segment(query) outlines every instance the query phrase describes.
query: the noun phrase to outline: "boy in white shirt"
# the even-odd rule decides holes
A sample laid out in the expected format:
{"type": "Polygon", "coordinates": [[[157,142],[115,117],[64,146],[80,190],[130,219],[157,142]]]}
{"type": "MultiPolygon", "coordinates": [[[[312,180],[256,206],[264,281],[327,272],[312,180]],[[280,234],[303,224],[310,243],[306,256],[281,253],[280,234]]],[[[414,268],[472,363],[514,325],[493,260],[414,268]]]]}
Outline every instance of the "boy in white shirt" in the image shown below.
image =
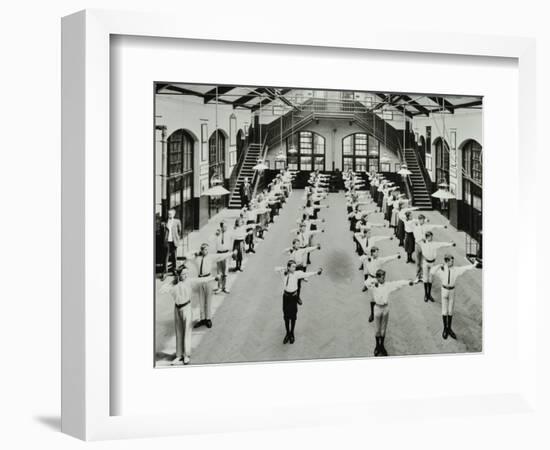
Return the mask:
{"type": "Polygon", "coordinates": [[[304,272],[296,270],[296,262],[293,260],[289,260],[286,267],[276,267],[274,270],[280,274],[283,284],[283,315],[286,332],[283,342],[283,344],[290,342],[292,345],[295,341],[294,333],[297,316],[298,302],[298,284],[300,280],[308,278],[312,276],[322,274],[321,268],[314,272],[304,272]]]}
{"type": "Polygon", "coordinates": [[[191,355],[192,317],[192,311],[191,302],[193,294],[193,290],[198,286],[219,279],[212,276],[197,278],[192,278],[188,277],[188,269],[184,266],[180,266],[177,270],[174,278],[173,283],[163,285],[159,292],[169,294],[174,302],[174,319],[176,339],[176,355],[171,364],[174,365],[182,363],[185,365],[189,364],[191,355]]]}
{"type": "MultiPolygon", "coordinates": [[[[372,243],[369,245],[372,245],[364,255],[360,257],[361,264],[359,269],[363,271],[364,275],[363,292],[368,290],[366,283],[369,279],[375,279],[377,271],[383,267],[383,265],[393,260],[402,258],[400,254],[391,255],[386,257],[379,257],[379,248],[373,245],[375,237],[371,238],[372,243]]],[[[375,302],[373,297],[370,303],[370,311],[369,322],[374,321],[374,310],[375,302]]],[[[382,239],[386,238],[393,239],[390,237],[377,237],[382,239]]]]}
{"type": "Polygon", "coordinates": [[[445,264],[443,264],[433,267],[430,272],[432,276],[437,275],[441,281],[441,298],[443,325],[444,327],[442,335],[443,339],[447,339],[448,335],[449,336],[456,340],[456,335],[452,329],[452,320],[454,305],[457,278],[466,272],[477,267],[477,264],[473,264],[460,267],[454,267],[454,257],[447,253],[444,258],[445,264]]]}
{"type": "Polygon", "coordinates": [[[417,221],[413,225],[413,232],[415,240],[415,253],[417,269],[417,279],[422,279],[423,273],[423,266],[422,261],[423,257],[420,242],[425,240],[425,236],[427,232],[437,228],[447,228],[447,225],[426,224],[426,218],[424,214],[419,214],[417,221]]]}
{"type": "MultiPolygon", "coordinates": [[[[290,259],[295,260],[296,266],[296,270],[305,272],[309,263],[309,254],[314,251],[322,249],[320,243],[315,246],[304,247],[300,247],[300,243],[299,239],[294,239],[292,242],[292,247],[285,249],[284,252],[289,254],[290,259]]],[[[298,299],[297,301],[299,305],[302,305],[302,301],[300,296],[301,290],[301,279],[298,284],[298,299]]]]}
{"type": "Polygon", "coordinates": [[[365,284],[368,288],[372,290],[375,307],[374,315],[375,327],[376,346],[374,352],[374,356],[389,356],[385,348],[384,343],[389,316],[389,297],[391,293],[407,285],[413,286],[414,281],[410,280],[401,280],[389,282],[385,281],[386,272],[382,269],[376,271],[376,278],[367,280],[365,284]]]}
{"type": "Polygon", "coordinates": [[[426,302],[430,301],[435,302],[431,295],[432,279],[431,271],[435,263],[438,249],[457,245],[453,242],[433,242],[433,234],[430,230],[425,233],[424,239],[417,243],[421,248],[423,273],[421,277],[417,277],[417,281],[423,280],[425,293],[424,301],[426,302]]]}

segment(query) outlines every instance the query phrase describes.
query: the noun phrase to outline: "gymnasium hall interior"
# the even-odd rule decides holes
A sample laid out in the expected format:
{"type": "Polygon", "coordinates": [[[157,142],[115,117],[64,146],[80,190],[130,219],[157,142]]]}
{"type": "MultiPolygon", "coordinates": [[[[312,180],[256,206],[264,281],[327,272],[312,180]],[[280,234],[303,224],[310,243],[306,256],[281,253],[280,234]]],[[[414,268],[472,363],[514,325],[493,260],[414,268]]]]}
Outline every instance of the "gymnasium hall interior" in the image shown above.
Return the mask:
{"type": "MultiPolygon", "coordinates": [[[[369,319],[369,293],[362,290],[363,280],[346,209],[346,174],[352,172],[357,184],[357,192],[371,202],[373,174],[398,190],[411,208],[415,219],[421,213],[429,224],[442,225],[433,231],[434,241],[453,242],[453,246],[438,253],[436,263],[443,263],[443,255],[452,253],[457,267],[475,263],[482,268],[482,207],[483,99],[477,96],[334,90],[281,87],[257,87],[156,82],[154,99],[155,157],[155,304],[155,362],[158,367],[169,366],[175,354],[174,304],[161,288],[171,282],[172,262],[167,262],[165,226],[170,212],[181,222],[181,242],[177,249],[177,265],[187,265],[186,255],[213,241],[223,220],[230,230],[242,211],[245,178],[253,197],[268,190],[283,169],[292,175],[291,191],[264,235],[253,234],[255,252],[245,253],[241,271],[233,269],[233,260],[228,262],[227,292],[217,292],[212,297],[212,327],[193,327],[191,364],[300,360],[373,356],[374,332],[369,319]],[[320,233],[315,235],[315,244],[322,248],[311,253],[311,270],[323,269],[320,276],[307,279],[302,290],[303,305],[299,307],[296,341],[293,345],[283,345],[284,327],[281,318],[281,282],[273,268],[286,265],[285,249],[292,245],[292,234],[303,212],[305,191],[314,173],[321,178],[327,191],[318,215],[320,233]]],[[[465,272],[457,281],[453,327],[457,339],[441,339],[440,281],[434,281],[434,301],[425,302],[423,288],[417,284],[391,293],[391,309],[385,345],[390,356],[482,352],[482,269],[465,272]]],[[[387,280],[415,280],[416,264],[406,264],[404,250],[393,238],[379,243],[381,256],[401,253],[403,257],[385,265],[387,280]]],[[[379,226],[370,230],[373,235],[394,235],[380,207],[368,219],[379,226]]],[[[196,298],[191,299],[193,318],[200,315],[196,298]]]]}

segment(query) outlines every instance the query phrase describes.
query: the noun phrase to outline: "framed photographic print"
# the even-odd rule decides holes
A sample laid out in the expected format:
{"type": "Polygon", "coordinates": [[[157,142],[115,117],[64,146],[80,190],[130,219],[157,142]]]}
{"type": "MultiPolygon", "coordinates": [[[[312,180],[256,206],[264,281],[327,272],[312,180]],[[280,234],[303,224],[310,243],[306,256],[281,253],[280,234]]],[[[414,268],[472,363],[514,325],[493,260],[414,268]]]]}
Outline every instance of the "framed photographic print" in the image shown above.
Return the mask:
{"type": "MultiPolygon", "coordinates": [[[[213,28],[165,14],[80,11],[63,19],[63,141],[62,430],[88,440],[334,424],[334,420],[372,422],[383,412],[386,421],[398,423],[405,417],[429,418],[426,402],[443,415],[484,417],[503,411],[525,414],[536,409],[536,352],[524,351],[537,339],[530,312],[536,309],[536,287],[522,284],[521,309],[517,281],[529,278],[531,269],[520,264],[535,248],[534,236],[527,236],[512,260],[500,243],[506,236],[497,214],[480,212],[500,196],[499,185],[524,194],[530,192],[529,165],[519,163],[519,148],[534,152],[534,43],[528,39],[355,29],[333,21],[336,33],[326,34],[323,27],[266,28],[260,37],[252,28],[237,29],[229,20],[213,28]],[[453,192],[445,188],[432,192],[451,201],[451,215],[442,214],[428,189],[376,176],[382,152],[415,173],[449,174],[449,120],[470,124],[456,127],[456,145],[463,157],[453,192]],[[398,211],[412,207],[415,226],[428,216],[432,239],[387,209],[394,183],[401,197],[391,199],[398,211]],[[430,127],[434,152],[423,168],[409,141],[430,127]],[[372,102],[352,98],[342,103],[341,91],[364,93],[372,102]],[[414,230],[434,244],[417,249],[414,230]],[[382,381],[393,389],[363,389],[382,381]],[[482,229],[483,240],[466,239],[482,229]],[[503,284],[502,273],[517,273],[503,284]],[[288,113],[273,115],[276,104],[288,113]],[[236,160],[227,153],[234,141],[236,160]]],[[[507,204],[507,214],[530,219],[535,209],[528,194],[507,204]]]]}

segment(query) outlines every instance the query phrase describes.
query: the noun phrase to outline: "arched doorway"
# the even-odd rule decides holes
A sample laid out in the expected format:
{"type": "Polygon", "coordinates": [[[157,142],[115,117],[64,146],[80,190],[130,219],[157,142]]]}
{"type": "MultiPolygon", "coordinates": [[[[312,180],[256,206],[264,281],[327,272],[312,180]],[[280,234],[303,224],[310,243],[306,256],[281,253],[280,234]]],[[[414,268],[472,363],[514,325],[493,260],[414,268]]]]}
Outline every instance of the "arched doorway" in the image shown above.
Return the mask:
{"type": "Polygon", "coordinates": [[[176,217],[182,221],[183,234],[186,234],[193,230],[193,172],[194,139],[187,131],[180,129],[172,133],[167,140],[167,162],[166,185],[166,210],[163,216],[167,216],[166,212],[172,208],[176,210],[176,217]]]}
{"type": "MultiPolygon", "coordinates": [[[[212,134],[209,140],[209,187],[211,187],[211,181],[214,176],[216,176],[222,180],[225,180],[225,165],[226,143],[227,143],[225,133],[221,130],[218,129],[212,134]]],[[[211,199],[209,201],[209,217],[219,212],[224,203],[225,199],[211,199]]]]}

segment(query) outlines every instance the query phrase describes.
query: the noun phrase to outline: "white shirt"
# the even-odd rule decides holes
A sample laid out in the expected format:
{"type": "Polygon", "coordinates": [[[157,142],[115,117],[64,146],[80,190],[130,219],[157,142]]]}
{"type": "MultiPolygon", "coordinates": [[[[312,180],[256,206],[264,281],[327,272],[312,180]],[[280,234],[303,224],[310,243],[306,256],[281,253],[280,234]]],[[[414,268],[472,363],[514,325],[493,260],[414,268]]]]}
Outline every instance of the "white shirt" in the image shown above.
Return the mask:
{"type": "Polygon", "coordinates": [[[252,224],[248,224],[250,225],[243,225],[233,229],[233,236],[235,240],[244,240],[248,232],[251,228],[250,228],[252,224]]]}
{"type": "Polygon", "coordinates": [[[317,247],[311,246],[312,247],[299,248],[298,250],[294,250],[292,247],[288,252],[291,258],[295,260],[296,264],[299,265],[306,266],[307,260],[307,254],[317,249],[317,247]]]}
{"type": "Polygon", "coordinates": [[[228,230],[223,231],[219,229],[215,237],[215,241],[214,246],[216,252],[221,251],[226,251],[231,250],[233,241],[232,233],[228,230]]]}
{"type": "Polygon", "coordinates": [[[418,242],[425,239],[425,234],[426,232],[436,228],[444,228],[444,225],[439,225],[425,224],[415,223],[413,227],[413,232],[416,242],[418,242]]]}
{"type": "Polygon", "coordinates": [[[280,273],[282,279],[283,285],[283,289],[288,292],[293,292],[297,291],[298,287],[298,280],[307,278],[317,274],[317,272],[310,272],[296,271],[293,273],[285,273],[287,269],[280,267],[274,269],[280,273]]]}
{"type": "Polygon", "coordinates": [[[422,255],[424,259],[432,261],[436,259],[438,249],[454,245],[452,242],[438,242],[430,241],[432,242],[425,241],[427,242],[420,241],[419,244],[422,250],[422,255]]]}
{"type": "Polygon", "coordinates": [[[165,284],[160,290],[161,293],[168,293],[176,305],[182,305],[190,301],[191,301],[193,290],[196,285],[206,283],[214,280],[216,277],[210,276],[211,277],[196,278],[187,278],[184,282],[180,281],[177,285],[171,284],[165,284]]]}
{"type": "Polygon", "coordinates": [[[365,282],[365,286],[372,290],[373,295],[373,299],[376,304],[380,306],[384,306],[388,304],[389,300],[389,296],[392,292],[397,290],[409,284],[409,280],[402,280],[390,282],[386,282],[382,284],[377,283],[376,279],[370,279],[365,282]],[[375,286],[378,284],[378,287],[375,286]]]}
{"type": "Polygon", "coordinates": [[[185,255],[189,260],[194,260],[194,262],[197,267],[197,272],[199,276],[204,275],[209,275],[211,272],[213,264],[228,258],[232,256],[232,251],[227,253],[219,254],[209,254],[205,256],[200,255],[196,256],[192,253],[185,255]]]}
{"type": "Polygon", "coordinates": [[[245,215],[246,220],[249,221],[256,221],[258,213],[258,210],[256,209],[251,209],[253,210],[248,210],[245,215]]]}
{"type": "Polygon", "coordinates": [[[173,239],[172,226],[174,222],[174,219],[170,218],[167,222],[168,234],[168,242],[173,242],[173,239]]]}
{"type": "Polygon", "coordinates": [[[437,275],[440,279],[443,286],[450,287],[454,287],[456,283],[457,278],[469,270],[474,269],[476,265],[469,265],[458,267],[454,267],[450,268],[446,265],[439,265],[431,268],[431,275],[437,275]]]}
{"type": "Polygon", "coordinates": [[[379,257],[375,259],[371,256],[364,255],[359,258],[363,266],[363,271],[365,275],[369,275],[375,277],[378,270],[382,268],[383,265],[392,260],[398,259],[398,255],[393,255],[385,257],[379,257]]]}

